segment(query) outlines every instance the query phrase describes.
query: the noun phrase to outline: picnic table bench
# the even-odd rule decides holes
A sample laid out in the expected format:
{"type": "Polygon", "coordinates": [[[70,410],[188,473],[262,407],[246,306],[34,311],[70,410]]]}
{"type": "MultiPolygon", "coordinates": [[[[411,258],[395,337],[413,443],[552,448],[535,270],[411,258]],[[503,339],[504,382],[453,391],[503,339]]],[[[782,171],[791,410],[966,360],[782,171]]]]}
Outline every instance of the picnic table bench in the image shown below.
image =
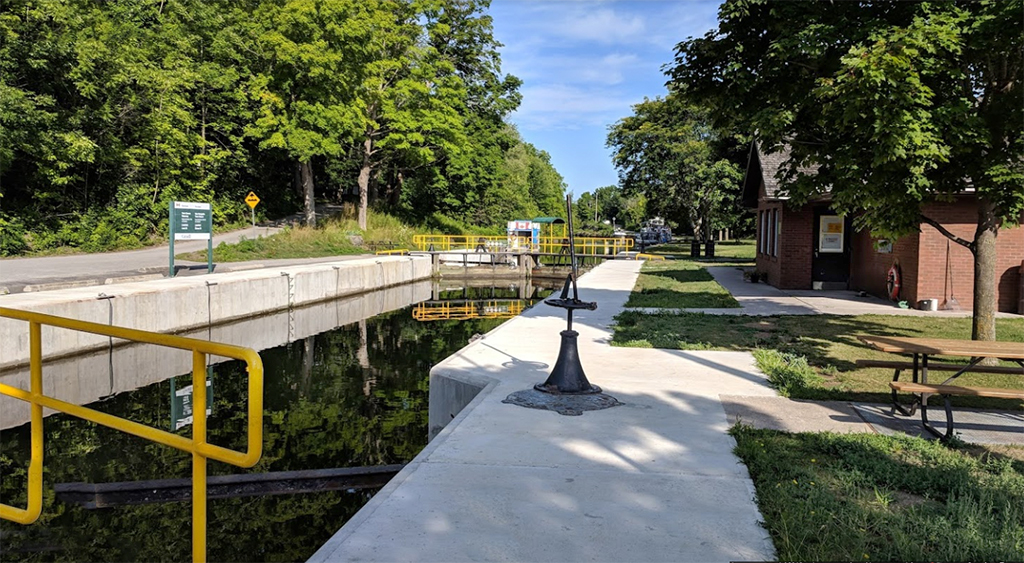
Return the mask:
{"type": "Polygon", "coordinates": [[[950,339],[860,336],[861,341],[880,351],[913,355],[913,361],[857,360],[856,364],[861,367],[876,367],[891,368],[895,370],[893,379],[890,383],[894,411],[911,417],[920,406],[923,428],[945,441],[953,436],[954,425],[950,397],[954,395],[987,397],[1024,400],[1024,390],[950,385],[959,377],[967,372],[1020,375],[1024,375],[1024,344],[1013,342],[974,341],[950,339]],[[927,415],[927,401],[931,394],[943,394],[947,421],[945,433],[941,433],[929,423],[927,415]],[[968,364],[929,363],[929,356],[957,356],[971,358],[968,364]],[[984,358],[995,358],[1016,362],[1020,367],[979,365],[984,358]],[[955,372],[940,384],[928,384],[929,371],[955,372]],[[898,392],[911,393],[914,398],[908,409],[898,401],[898,392]],[[902,370],[912,370],[913,378],[912,382],[898,381],[902,370]]]}

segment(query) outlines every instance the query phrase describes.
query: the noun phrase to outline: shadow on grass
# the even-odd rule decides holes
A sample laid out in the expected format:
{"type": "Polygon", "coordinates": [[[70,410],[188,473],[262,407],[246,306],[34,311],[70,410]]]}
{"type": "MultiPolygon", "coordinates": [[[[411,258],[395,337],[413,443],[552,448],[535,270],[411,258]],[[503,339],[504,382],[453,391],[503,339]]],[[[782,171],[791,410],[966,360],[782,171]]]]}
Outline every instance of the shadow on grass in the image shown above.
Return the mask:
{"type": "Polygon", "coordinates": [[[740,305],[727,293],[703,291],[682,291],[658,288],[640,290],[631,294],[627,306],[636,307],[677,308],[681,309],[692,308],[736,308],[740,305]]]}
{"type": "Polygon", "coordinates": [[[695,282],[705,282],[714,281],[713,276],[704,268],[688,270],[649,270],[643,271],[643,275],[667,278],[682,283],[695,282]]]}

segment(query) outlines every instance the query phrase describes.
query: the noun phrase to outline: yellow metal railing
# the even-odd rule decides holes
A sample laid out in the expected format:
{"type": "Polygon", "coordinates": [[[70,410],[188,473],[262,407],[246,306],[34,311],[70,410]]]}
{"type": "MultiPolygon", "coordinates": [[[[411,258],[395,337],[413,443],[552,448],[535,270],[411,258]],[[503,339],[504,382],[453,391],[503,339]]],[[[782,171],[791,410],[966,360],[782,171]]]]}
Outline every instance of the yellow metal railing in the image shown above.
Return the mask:
{"type": "Polygon", "coordinates": [[[653,261],[661,260],[665,260],[665,256],[643,253],[637,253],[635,256],[635,260],[655,260],[653,261]]]}
{"type": "Polygon", "coordinates": [[[211,459],[244,468],[253,467],[262,455],[263,368],[260,356],[252,349],[176,336],[149,332],[0,307],[0,316],[29,322],[30,370],[30,391],[0,384],[0,394],[26,401],[31,405],[30,428],[30,462],[28,474],[28,501],[25,510],[0,503],[0,518],[24,524],[31,524],[39,518],[42,507],[43,440],[43,407],[61,412],[187,452],[193,455],[192,496],[193,534],[193,561],[200,562],[206,561],[207,487],[207,460],[211,459]],[[200,406],[193,410],[192,439],[43,395],[41,325],[45,325],[122,339],[191,351],[193,368],[193,404],[200,406]],[[206,394],[206,355],[213,355],[246,361],[249,376],[248,387],[248,420],[247,449],[244,453],[207,443],[206,394]]]}
{"type": "MultiPolygon", "coordinates": [[[[529,238],[511,239],[505,236],[461,235],[414,235],[413,242],[419,251],[431,251],[479,250],[489,252],[528,252],[552,254],[567,254],[569,249],[568,239],[561,237],[540,237],[537,245],[529,238]]],[[[580,254],[597,255],[613,255],[630,250],[634,243],[633,239],[625,237],[575,237],[576,252],[580,254]]]]}
{"type": "Polygon", "coordinates": [[[391,250],[380,250],[375,252],[375,255],[409,255],[409,249],[393,249],[391,250]]]}
{"type": "Polygon", "coordinates": [[[503,319],[512,318],[518,315],[524,310],[526,303],[522,300],[507,300],[503,301],[494,301],[459,303],[436,302],[432,303],[420,303],[413,309],[413,318],[419,321],[485,319],[503,319]]]}

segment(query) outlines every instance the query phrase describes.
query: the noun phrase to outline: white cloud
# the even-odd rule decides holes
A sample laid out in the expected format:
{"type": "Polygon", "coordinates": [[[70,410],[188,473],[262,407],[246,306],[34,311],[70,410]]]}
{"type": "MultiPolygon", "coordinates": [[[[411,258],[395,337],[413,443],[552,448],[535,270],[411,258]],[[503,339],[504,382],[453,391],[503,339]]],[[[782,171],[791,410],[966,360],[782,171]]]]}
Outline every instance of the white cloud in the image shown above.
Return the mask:
{"type": "Polygon", "coordinates": [[[613,53],[603,56],[599,54],[589,55],[569,55],[547,56],[523,53],[516,57],[517,65],[506,70],[529,83],[536,79],[547,82],[553,77],[557,77],[561,83],[582,84],[614,85],[624,82],[628,73],[644,63],[639,56],[632,54],[613,53]]]}
{"type": "Polygon", "coordinates": [[[571,10],[563,21],[557,22],[556,29],[567,38],[579,40],[619,44],[643,39],[646,26],[644,18],[638,15],[628,16],[607,8],[594,11],[583,9],[571,10]]]}
{"type": "Polygon", "coordinates": [[[632,103],[637,102],[624,93],[613,90],[603,90],[599,88],[587,88],[566,84],[546,84],[537,86],[527,86],[522,89],[523,103],[511,119],[526,130],[575,129],[588,126],[608,124],[627,114],[632,103]]]}

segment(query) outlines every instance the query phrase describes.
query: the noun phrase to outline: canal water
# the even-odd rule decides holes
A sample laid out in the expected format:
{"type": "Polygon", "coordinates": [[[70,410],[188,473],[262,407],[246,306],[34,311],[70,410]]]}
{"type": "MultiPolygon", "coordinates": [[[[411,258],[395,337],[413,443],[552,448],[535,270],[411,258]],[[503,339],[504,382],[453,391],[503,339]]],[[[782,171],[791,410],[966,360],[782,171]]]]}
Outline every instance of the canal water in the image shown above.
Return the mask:
{"type": "MultiPolygon", "coordinates": [[[[475,288],[448,281],[391,289],[205,331],[193,335],[245,345],[246,339],[258,341],[273,327],[288,324],[286,336],[265,337],[289,340],[260,350],[265,370],[263,458],[255,467],[245,470],[211,460],[208,474],[219,475],[390,465],[408,462],[427,444],[428,369],[468,343],[551,292],[543,287],[493,284],[475,288]]],[[[40,520],[29,527],[0,521],[0,559],[5,561],[186,561],[191,559],[191,506],[189,501],[121,505],[91,510],[55,496],[56,483],[111,483],[191,477],[191,456],[176,450],[59,413],[45,417],[44,507],[40,520]]],[[[302,561],[309,557],[380,489],[361,489],[209,499],[207,554],[210,561],[302,561]]],[[[64,399],[87,403],[91,408],[187,436],[190,431],[181,392],[191,384],[187,357],[160,360],[137,348],[122,347],[44,366],[45,391],[64,399]],[[158,373],[163,369],[177,374],[149,381],[139,373],[158,373]]],[[[245,449],[246,375],[243,362],[211,362],[209,442],[240,450],[245,449]]],[[[0,501],[24,507],[29,446],[27,408],[14,409],[8,399],[0,407],[25,413],[7,415],[0,431],[0,501]]],[[[0,372],[0,382],[17,381],[21,374],[0,372]]]]}

